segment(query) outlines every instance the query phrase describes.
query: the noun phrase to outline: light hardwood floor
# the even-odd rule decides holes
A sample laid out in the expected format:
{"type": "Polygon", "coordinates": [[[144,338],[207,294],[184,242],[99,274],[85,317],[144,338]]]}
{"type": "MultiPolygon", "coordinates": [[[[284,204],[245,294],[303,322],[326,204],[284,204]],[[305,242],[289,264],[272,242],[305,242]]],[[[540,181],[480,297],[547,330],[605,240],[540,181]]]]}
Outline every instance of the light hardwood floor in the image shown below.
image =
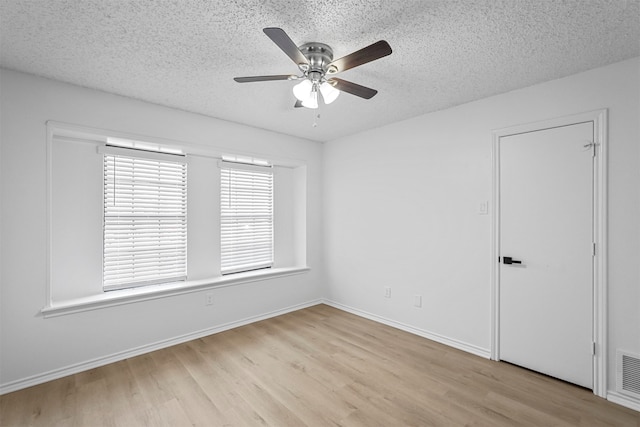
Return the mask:
{"type": "Polygon", "coordinates": [[[313,307],[179,345],[5,395],[0,397],[0,423],[4,426],[40,425],[45,426],[135,426],[140,425],[267,426],[505,426],[520,425],[543,426],[640,426],[640,414],[597,397],[590,391],[508,364],[489,361],[407,333],[322,305],[313,307]]]}

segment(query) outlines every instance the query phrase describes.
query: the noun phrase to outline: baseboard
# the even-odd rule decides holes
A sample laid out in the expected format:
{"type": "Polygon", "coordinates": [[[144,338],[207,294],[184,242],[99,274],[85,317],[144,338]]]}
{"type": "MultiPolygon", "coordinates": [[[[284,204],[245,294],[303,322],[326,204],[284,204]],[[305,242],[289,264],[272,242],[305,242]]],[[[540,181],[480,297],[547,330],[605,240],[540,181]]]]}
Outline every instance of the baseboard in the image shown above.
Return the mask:
{"type": "Polygon", "coordinates": [[[625,395],[614,391],[615,392],[607,392],[607,400],[612,402],[639,412],[640,412],[640,399],[625,395]]]}
{"type": "Polygon", "coordinates": [[[322,298],[291,306],[281,309],[246,318],[190,333],[124,351],[57,369],[0,385],[0,395],[8,393],[43,383],[126,359],[186,342],[249,324],[323,303],[322,298]]]}
{"type": "Polygon", "coordinates": [[[323,303],[333,307],[353,314],[362,317],[411,333],[448,346],[488,359],[489,359],[491,354],[489,349],[485,349],[480,347],[424,330],[392,320],[358,309],[325,299],[323,303]]]}

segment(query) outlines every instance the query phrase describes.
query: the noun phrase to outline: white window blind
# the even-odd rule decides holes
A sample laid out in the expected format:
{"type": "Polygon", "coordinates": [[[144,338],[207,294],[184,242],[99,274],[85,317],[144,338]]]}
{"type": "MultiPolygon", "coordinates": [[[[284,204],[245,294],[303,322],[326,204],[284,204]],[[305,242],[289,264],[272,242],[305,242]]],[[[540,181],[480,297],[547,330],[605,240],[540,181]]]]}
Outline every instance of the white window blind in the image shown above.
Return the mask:
{"type": "Polygon", "coordinates": [[[186,163],[179,158],[173,161],[104,154],[104,221],[103,288],[107,290],[186,280],[187,232],[186,210],[187,204],[187,174],[186,163]]]}
{"type": "Polygon", "coordinates": [[[273,173],[271,167],[256,166],[221,162],[221,274],[226,274],[271,267],[273,263],[273,173]]]}

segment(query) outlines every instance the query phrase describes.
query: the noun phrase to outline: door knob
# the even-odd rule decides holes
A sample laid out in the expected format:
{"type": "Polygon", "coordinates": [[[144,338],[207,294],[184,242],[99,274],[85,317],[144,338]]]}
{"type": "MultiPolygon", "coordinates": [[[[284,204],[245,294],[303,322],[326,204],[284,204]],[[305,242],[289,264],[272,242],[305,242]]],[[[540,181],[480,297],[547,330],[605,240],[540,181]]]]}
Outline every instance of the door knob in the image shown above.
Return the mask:
{"type": "Polygon", "coordinates": [[[510,265],[511,264],[521,264],[522,262],[522,261],[514,259],[511,257],[505,257],[507,256],[503,257],[503,263],[506,264],[510,265]]]}

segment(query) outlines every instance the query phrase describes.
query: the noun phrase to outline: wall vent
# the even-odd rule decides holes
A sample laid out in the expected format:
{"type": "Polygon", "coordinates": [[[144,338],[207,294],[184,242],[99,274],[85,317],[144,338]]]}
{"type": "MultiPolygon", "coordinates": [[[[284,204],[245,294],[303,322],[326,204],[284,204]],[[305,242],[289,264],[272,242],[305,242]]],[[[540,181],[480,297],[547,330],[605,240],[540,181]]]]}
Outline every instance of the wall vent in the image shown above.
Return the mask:
{"type": "Polygon", "coordinates": [[[617,350],[617,390],[622,393],[640,398],[640,355],[634,354],[620,350],[617,350]]]}

